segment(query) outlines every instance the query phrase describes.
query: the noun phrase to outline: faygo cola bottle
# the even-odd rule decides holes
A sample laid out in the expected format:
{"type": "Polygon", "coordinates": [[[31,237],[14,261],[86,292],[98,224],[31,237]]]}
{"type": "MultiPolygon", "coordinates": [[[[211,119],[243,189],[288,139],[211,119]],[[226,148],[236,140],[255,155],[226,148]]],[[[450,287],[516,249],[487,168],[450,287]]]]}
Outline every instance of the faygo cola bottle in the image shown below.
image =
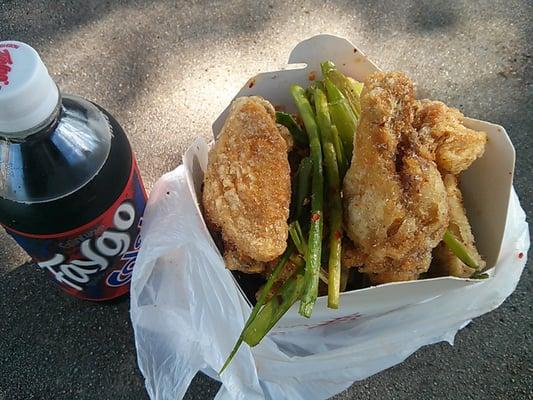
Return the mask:
{"type": "Polygon", "coordinates": [[[127,292],[140,242],[139,230],[146,201],[146,195],[129,142],[123,130],[112,116],[96,104],[76,96],[62,95],[35,50],[24,43],[13,41],[0,42],[0,223],[41,269],[45,269],[64,291],[76,297],[89,300],[106,300],[117,297],[127,292]]]}

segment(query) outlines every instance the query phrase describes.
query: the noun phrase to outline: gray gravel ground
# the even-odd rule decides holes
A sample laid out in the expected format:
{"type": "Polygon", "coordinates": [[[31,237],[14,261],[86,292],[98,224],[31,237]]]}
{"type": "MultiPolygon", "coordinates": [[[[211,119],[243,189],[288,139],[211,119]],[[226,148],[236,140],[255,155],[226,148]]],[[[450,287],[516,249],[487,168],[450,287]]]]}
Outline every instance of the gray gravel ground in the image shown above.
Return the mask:
{"type": "MultiPolygon", "coordinates": [[[[317,33],[335,33],[350,39],[384,69],[404,69],[414,78],[423,94],[456,106],[469,116],[499,123],[506,128],[517,150],[515,186],[530,220],[533,212],[533,179],[531,158],[533,142],[530,132],[533,125],[532,67],[533,7],[531,1],[403,1],[237,1],[233,2],[115,1],[0,1],[0,39],[18,39],[32,44],[39,52],[62,90],[95,100],[115,115],[129,134],[147,187],[151,188],[158,176],[180,164],[182,151],[198,135],[210,137],[210,124],[241,86],[252,74],[284,64],[291,48],[300,40],[317,33]]],[[[71,299],[58,292],[10,241],[0,233],[0,399],[143,399],[147,397],[136,363],[127,299],[109,304],[89,304],[71,299]]],[[[516,292],[499,309],[476,320],[457,335],[455,345],[439,344],[421,349],[402,364],[357,384],[335,398],[342,399],[533,399],[532,317],[533,313],[531,262],[527,265],[516,292]]],[[[219,384],[199,374],[186,395],[190,399],[213,398],[219,384]]]]}

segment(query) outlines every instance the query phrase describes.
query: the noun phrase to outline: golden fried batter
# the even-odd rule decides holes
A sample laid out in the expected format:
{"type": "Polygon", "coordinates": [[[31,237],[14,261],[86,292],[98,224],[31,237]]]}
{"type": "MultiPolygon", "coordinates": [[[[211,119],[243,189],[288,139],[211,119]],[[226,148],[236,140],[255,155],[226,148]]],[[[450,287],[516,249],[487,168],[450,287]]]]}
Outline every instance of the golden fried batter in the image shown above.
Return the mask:
{"type": "Polygon", "coordinates": [[[288,128],[281,124],[277,123],[276,125],[282,137],[283,137],[287,144],[287,152],[293,151],[292,150],[294,146],[294,140],[292,135],[288,129],[288,128]]]}
{"type": "Polygon", "coordinates": [[[396,72],[388,73],[377,72],[371,75],[365,82],[361,97],[362,113],[356,136],[353,159],[344,181],[344,210],[347,233],[357,247],[364,255],[364,266],[359,270],[370,274],[375,282],[403,279],[416,279],[419,273],[427,271],[431,260],[431,251],[441,240],[448,224],[448,208],[445,188],[437,166],[429,153],[421,144],[416,130],[413,126],[415,107],[413,84],[404,74],[396,72]],[[382,279],[378,274],[385,274],[382,279]]]}
{"type": "Polygon", "coordinates": [[[344,238],[342,241],[341,266],[344,268],[356,268],[360,267],[364,264],[365,256],[360,250],[355,247],[350,239],[344,238]]]}
{"type": "Polygon", "coordinates": [[[457,109],[448,107],[443,103],[438,101],[422,100],[416,102],[416,108],[414,122],[415,129],[419,131],[421,142],[426,145],[429,152],[433,154],[438,167],[441,173],[450,173],[456,175],[470,166],[475,160],[483,155],[487,138],[486,133],[467,128],[463,125],[464,115],[457,109]]]}
{"type": "MultiPolygon", "coordinates": [[[[476,248],[474,242],[474,238],[466,214],[463,204],[462,195],[458,186],[458,179],[453,175],[449,174],[444,177],[444,183],[446,188],[448,199],[450,220],[449,231],[464,245],[471,256],[479,264],[481,271],[485,266],[485,261],[483,261],[476,248]]],[[[433,252],[433,266],[439,275],[450,275],[460,277],[467,277],[471,276],[474,270],[466,265],[453,254],[442,241],[433,252]]]]}
{"type": "Polygon", "coordinates": [[[290,170],[287,153],[288,146],[275,123],[275,111],[270,103],[259,97],[244,97],[234,100],[228,117],[209,157],[208,167],[204,179],[203,204],[207,222],[210,226],[220,230],[226,247],[235,248],[239,254],[257,261],[269,261],[282,254],[285,249],[288,235],[288,227],[287,223],[291,193],[290,170]]]}
{"type": "Polygon", "coordinates": [[[224,258],[226,268],[231,270],[235,270],[247,273],[262,273],[265,269],[267,263],[261,261],[257,261],[251,258],[244,255],[240,254],[236,248],[226,244],[225,246],[223,259],[224,258]]]}
{"type": "Polygon", "coordinates": [[[399,282],[418,279],[419,272],[415,271],[400,271],[398,272],[392,272],[372,273],[368,274],[371,284],[375,285],[393,282],[399,282]]]}

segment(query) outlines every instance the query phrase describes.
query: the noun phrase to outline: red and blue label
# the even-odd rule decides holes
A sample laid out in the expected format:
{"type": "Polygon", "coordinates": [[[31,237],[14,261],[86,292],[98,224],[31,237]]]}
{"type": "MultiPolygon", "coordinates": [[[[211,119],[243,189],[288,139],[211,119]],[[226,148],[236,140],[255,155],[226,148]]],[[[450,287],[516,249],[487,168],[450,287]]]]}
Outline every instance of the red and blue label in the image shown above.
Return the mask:
{"type": "Polygon", "coordinates": [[[45,269],[62,289],[71,295],[85,300],[102,301],[118,297],[128,292],[134,266],[141,243],[140,230],[142,223],[142,217],[146,203],[146,195],[138,169],[134,160],[128,182],[123,192],[110,208],[93,221],[71,231],[52,235],[32,235],[7,229],[6,230],[33,259],[39,268],[45,269]]]}

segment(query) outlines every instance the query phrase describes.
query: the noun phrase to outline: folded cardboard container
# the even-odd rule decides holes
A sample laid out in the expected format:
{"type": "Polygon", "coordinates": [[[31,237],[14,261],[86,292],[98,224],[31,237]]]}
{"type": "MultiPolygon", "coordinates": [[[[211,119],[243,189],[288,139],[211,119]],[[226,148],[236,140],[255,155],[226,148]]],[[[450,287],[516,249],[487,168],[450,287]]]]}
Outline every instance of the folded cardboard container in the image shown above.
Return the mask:
{"type": "MultiPolygon", "coordinates": [[[[513,178],[515,151],[503,127],[487,122],[466,118],[465,125],[473,129],[484,131],[488,134],[488,142],[484,156],[473,163],[471,167],[461,175],[461,184],[466,210],[473,229],[478,249],[486,261],[489,274],[494,269],[500,255],[513,178]]],[[[248,80],[235,97],[258,95],[263,97],[276,106],[289,112],[296,112],[288,87],[294,83],[307,87],[314,79],[321,79],[320,61],[332,60],[343,73],[362,82],[370,73],[380,70],[362,51],[345,39],[330,35],[319,35],[298,43],[289,56],[289,65],[281,69],[256,75],[248,80]]],[[[298,314],[298,304],[294,305],[273,330],[271,334],[281,333],[290,329],[302,329],[336,323],[362,315],[369,316],[386,313],[408,305],[431,299],[445,292],[477,284],[476,280],[451,277],[442,277],[415,281],[392,283],[342,293],[338,311],[327,308],[327,297],[323,296],[318,299],[311,319],[305,319],[298,314]]],[[[184,163],[188,171],[189,186],[199,200],[203,175],[207,165],[208,145],[201,140],[194,143],[185,154],[184,163]]],[[[213,124],[213,134],[217,137],[229,112],[229,104],[213,124]]]]}

